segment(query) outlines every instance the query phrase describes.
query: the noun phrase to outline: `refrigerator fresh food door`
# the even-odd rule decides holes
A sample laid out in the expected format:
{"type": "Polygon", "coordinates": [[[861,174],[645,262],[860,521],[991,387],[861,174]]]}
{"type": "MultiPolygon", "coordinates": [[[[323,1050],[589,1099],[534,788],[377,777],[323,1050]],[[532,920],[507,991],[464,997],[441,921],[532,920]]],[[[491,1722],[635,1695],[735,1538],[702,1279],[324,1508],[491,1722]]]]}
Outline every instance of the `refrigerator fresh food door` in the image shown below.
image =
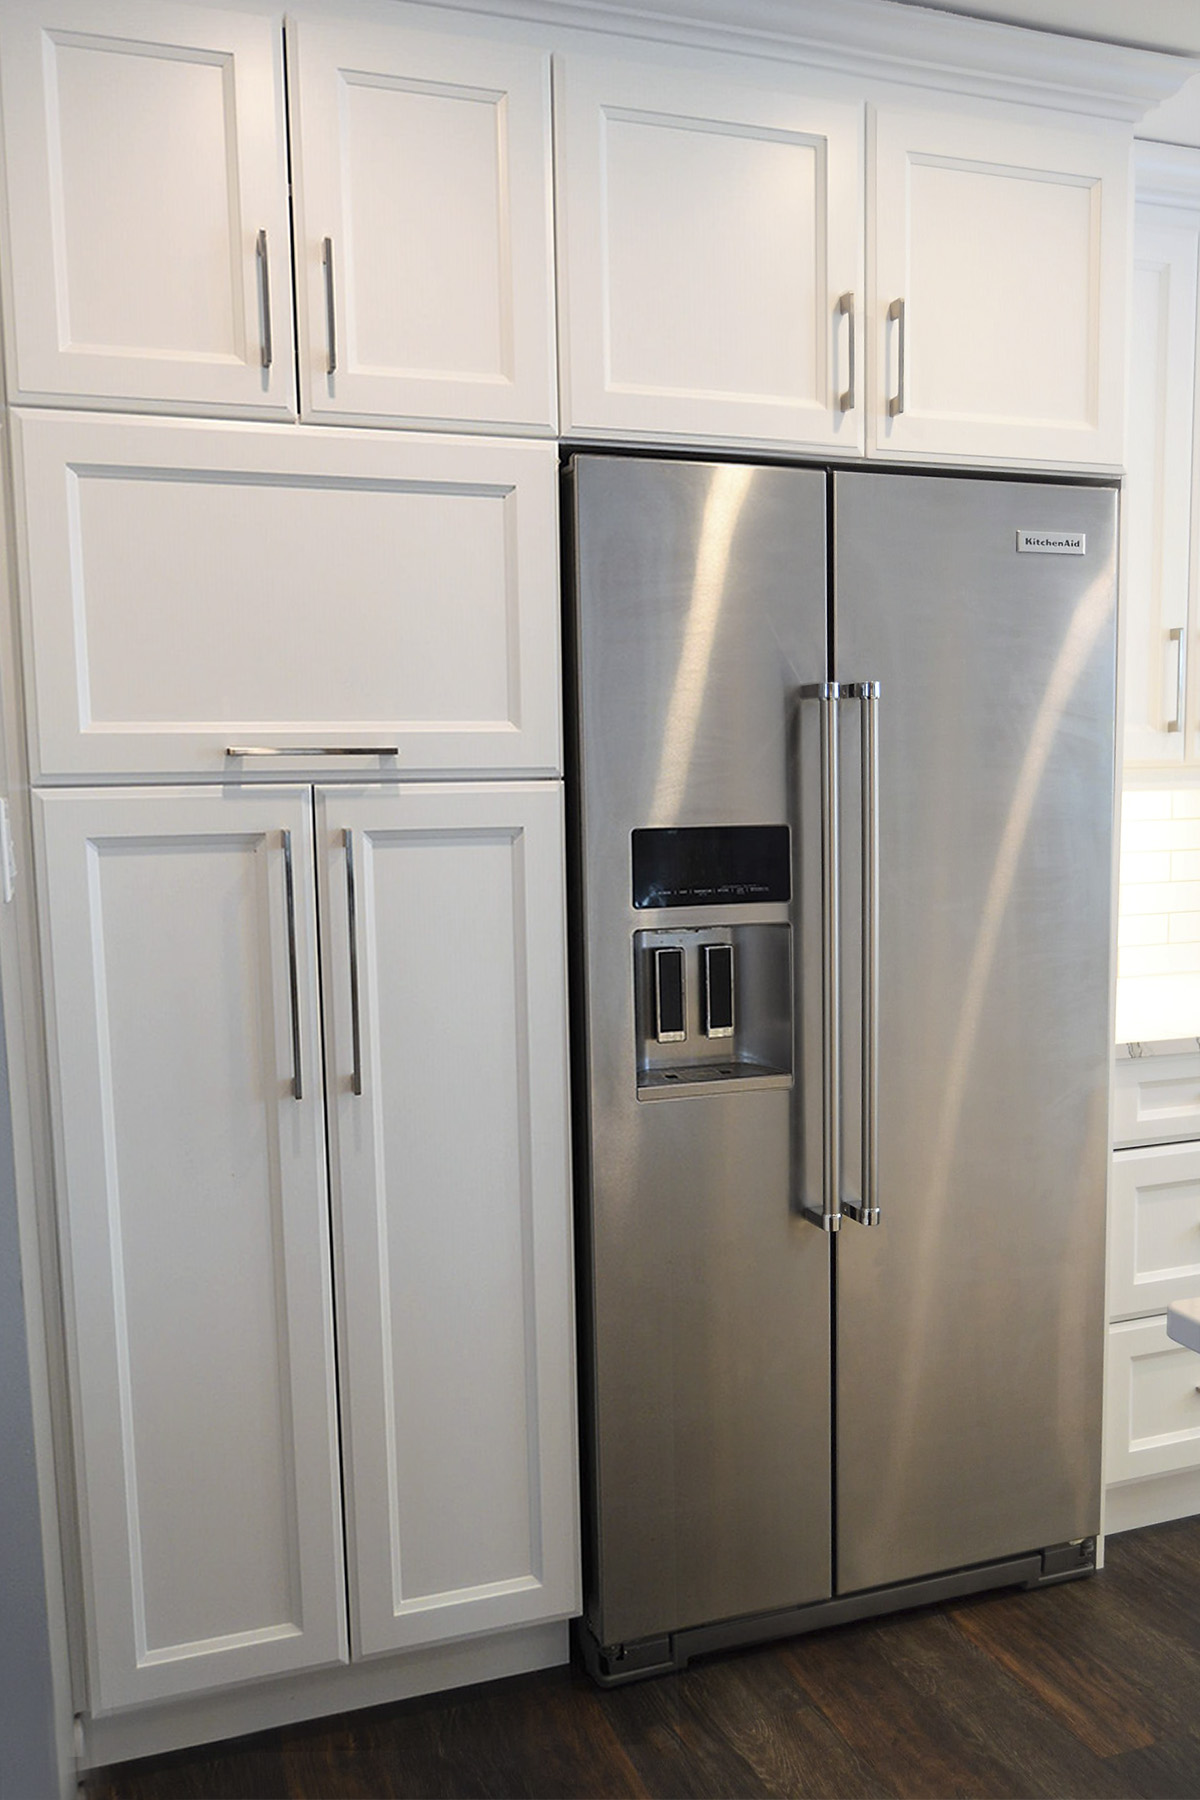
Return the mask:
{"type": "Polygon", "coordinates": [[[580,1232],[589,1425],[585,1475],[590,1513],[589,1628],[607,1646],[830,1595],[829,1237],[801,1218],[792,1144],[820,1190],[820,1145],[802,1132],[800,1067],[822,1067],[819,1036],[807,1058],[793,1052],[820,1003],[819,784],[796,781],[800,733],[816,729],[816,711],[797,696],[826,675],[826,476],[815,471],[582,455],[572,459],[566,522],[575,575],[568,625],[575,685],[576,1030],[586,1049],[576,1142],[584,1195],[580,1232]],[[800,941],[798,904],[816,885],[814,929],[800,941]]]}
{"type": "MultiPolygon", "coordinates": [[[[879,966],[878,1228],[844,1225],[837,1246],[836,1362],[837,1592],[849,1593],[1093,1534],[1099,1525],[1111,864],[1114,764],[1116,493],[1108,488],[851,472],[834,476],[835,672],[845,681],[878,680],[879,966]]],[[[857,925],[861,843],[857,706],[843,705],[843,1188],[853,1196],[860,1181],[857,1083],[862,1060],[857,925]]]]}

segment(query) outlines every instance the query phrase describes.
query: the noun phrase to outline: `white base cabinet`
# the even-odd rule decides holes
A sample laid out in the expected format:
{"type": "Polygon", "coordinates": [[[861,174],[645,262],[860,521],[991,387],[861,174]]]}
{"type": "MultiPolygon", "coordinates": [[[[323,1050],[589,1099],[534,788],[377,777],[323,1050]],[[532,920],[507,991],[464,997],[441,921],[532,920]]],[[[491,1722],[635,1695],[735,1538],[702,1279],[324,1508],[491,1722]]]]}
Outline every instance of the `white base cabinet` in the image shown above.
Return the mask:
{"type": "Polygon", "coordinates": [[[325,1663],[346,1656],[330,1266],[309,793],[299,788],[227,793],[148,791],[116,795],[46,794],[37,802],[45,851],[46,943],[59,1147],[60,1213],[74,1369],[74,1415],[92,1710],[101,1711],[325,1663]]]}
{"type": "Polygon", "coordinates": [[[365,1655],[567,1615],[577,1608],[568,1157],[561,795],[558,785],[482,786],[319,791],[317,815],[329,952],[325,962],[325,1010],[331,1049],[328,1077],[337,1238],[341,1253],[343,1389],[354,1648],[365,1655]]]}
{"type": "Polygon", "coordinates": [[[556,783],[342,791],[298,786],[40,795],[48,900],[46,930],[85,1579],[91,1711],[99,1712],[345,1659],[424,1644],[567,1616],[578,1607],[567,1130],[561,799],[556,783]],[[324,1097],[328,1097],[343,1436],[340,1470],[324,1097]],[[347,1497],[351,1579],[349,1630],[344,1595],[340,1477],[347,1497]]]}

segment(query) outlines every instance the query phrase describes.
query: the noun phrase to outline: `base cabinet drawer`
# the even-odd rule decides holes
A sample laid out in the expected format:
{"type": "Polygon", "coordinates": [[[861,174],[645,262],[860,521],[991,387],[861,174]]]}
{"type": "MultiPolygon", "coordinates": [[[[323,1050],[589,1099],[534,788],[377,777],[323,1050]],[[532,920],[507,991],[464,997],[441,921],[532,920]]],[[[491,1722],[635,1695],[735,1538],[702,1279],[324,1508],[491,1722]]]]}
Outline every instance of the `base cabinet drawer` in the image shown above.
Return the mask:
{"type": "Polygon", "coordinates": [[[1200,1049],[1175,1055],[1148,1055],[1135,1058],[1119,1057],[1115,1065],[1112,1098],[1112,1142],[1117,1147],[1200,1138],[1200,1049]]]}
{"type": "Polygon", "coordinates": [[[1164,1316],[1118,1323],[1110,1327],[1106,1384],[1106,1479],[1110,1484],[1200,1468],[1200,1356],[1169,1339],[1164,1316]]]}
{"type": "Polygon", "coordinates": [[[1114,1153],[1110,1201],[1108,1294],[1110,1318],[1162,1311],[1173,1302],[1200,1294],[1200,1145],[1193,1143],[1120,1151],[1114,1153]]]}

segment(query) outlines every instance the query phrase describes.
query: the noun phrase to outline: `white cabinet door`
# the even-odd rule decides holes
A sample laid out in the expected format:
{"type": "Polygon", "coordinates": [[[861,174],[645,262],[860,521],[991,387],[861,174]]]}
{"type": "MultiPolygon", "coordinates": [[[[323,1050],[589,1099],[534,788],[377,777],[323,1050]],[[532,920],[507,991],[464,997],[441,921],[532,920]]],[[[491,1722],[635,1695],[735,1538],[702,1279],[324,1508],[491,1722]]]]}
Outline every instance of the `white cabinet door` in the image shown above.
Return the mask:
{"type": "Polygon", "coordinates": [[[92,1711],[106,1710],[346,1659],[309,791],[259,788],[218,794],[176,790],[38,797],[45,861],[46,939],[62,1234],[70,1327],[92,1711]]]}
{"type": "Polygon", "coordinates": [[[1168,1338],[1164,1316],[1113,1324],[1110,1328],[1106,1378],[1105,1461],[1107,1482],[1114,1483],[1200,1468],[1200,1356],[1168,1338]]]}
{"type": "Polygon", "coordinates": [[[874,250],[872,309],[872,452],[916,457],[994,460],[1119,469],[1122,465],[1127,212],[1129,145],[1123,137],[1025,125],[1014,121],[880,109],[874,117],[873,189],[870,205],[874,250]]]}
{"type": "Polygon", "coordinates": [[[393,23],[303,19],[289,23],[289,65],[297,203],[302,402],[306,417],[555,430],[555,395],[549,54],[527,46],[417,29],[398,5],[393,23]]]}
{"type": "Polygon", "coordinates": [[[264,425],[105,419],[75,414],[27,413],[19,418],[27,669],[34,760],[40,775],[76,779],[127,774],[219,777],[349,769],[396,774],[437,770],[553,772],[559,765],[557,461],[553,445],[327,430],[283,431],[264,425]]]}
{"type": "Polygon", "coordinates": [[[1112,1138],[1118,1148],[1141,1144],[1160,1144],[1172,1140],[1200,1140],[1200,1049],[1189,1053],[1116,1058],[1112,1091],[1112,1138]]]}
{"type": "Polygon", "coordinates": [[[1109,1314],[1116,1317],[1164,1311],[1171,1303],[1200,1294],[1200,1146],[1194,1143],[1119,1151],[1114,1155],[1110,1201],[1109,1246],[1109,1314]]]}
{"type": "Polygon", "coordinates": [[[863,448],[862,317],[863,274],[862,107],[752,86],[730,76],[565,55],[555,62],[564,431],[611,437],[735,441],[857,451],[863,448]]]}
{"type": "Polygon", "coordinates": [[[1129,349],[1127,476],[1124,494],[1124,764],[1181,762],[1187,751],[1191,718],[1186,688],[1189,657],[1190,536],[1194,458],[1193,429],[1196,378],[1197,288],[1200,215],[1147,207],[1139,212],[1135,233],[1129,349]]]}
{"type": "Polygon", "coordinates": [[[9,203],[9,238],[4,259],[11,399],[83,399],[126,408],[289,416],[295,411],[281,18],[152,0],[23,0],[0,11],[0,58],[9,203]]]}
{"type": "Polygon", "coordinates": [[[573,1399],[561,798],[557,784],[318,791],[318,844],[323,867],[329,1108],[339,1284],[352,1636],[356,1654],[368,1654],[570,1615],[579,1606],[573,1399]]]}

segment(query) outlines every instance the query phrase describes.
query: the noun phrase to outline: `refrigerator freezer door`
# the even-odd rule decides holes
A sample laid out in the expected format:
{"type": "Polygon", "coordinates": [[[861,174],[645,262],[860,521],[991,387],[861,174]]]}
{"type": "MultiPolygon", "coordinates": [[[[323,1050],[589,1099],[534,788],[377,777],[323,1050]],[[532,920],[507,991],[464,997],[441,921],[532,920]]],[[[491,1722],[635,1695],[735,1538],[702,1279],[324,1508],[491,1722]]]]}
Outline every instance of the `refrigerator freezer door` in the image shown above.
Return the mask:
{"type": "MultiPolygon", "coordinates": [[[[844,680],[878,679],[880,968],[878,1168],[882,1225],[869,1231],[847,1224],[837,1246],[836,1428],[838,1513],[836,1590],[844,1594],[1092,1534],[1099,1523],[1111,867],[1114,761],[1116,493],[1108,489],[854,472],[835,476],[836,673],[844,680]]],[[[843,746],[845,1182],[858,1183],[855,1086],[860,1058],[854,931],[859,797],[852,735],[843,746]]]]}
{"type": "Polygon", "coordinates": [[[590,1628],[606,1646],[824,1597],[830,1593],[829,1239],[798,1216],[790,1163],[800,1089],[791,1082],[790,972],[820,984],[819,930],[803,943],[794,907],[815,876],[798,852],[801,800],[792,771],[798,731],[814,729],[796,694],[826,674],[825,475],[792,469],[581,456],[573,461],[568,527],[576,568],[571,622],[576,664],[577,1020],[587,1051],[577,1155],[586,1190],[581,1222],[585,1353],[589,1362],[590,1628]],[[792,872],[778,870],[775,852],[779,828],[791,827],[792,872]],[[641,839],[635,908],[633,832],[680,832],[675,839],[641,839]]]}

